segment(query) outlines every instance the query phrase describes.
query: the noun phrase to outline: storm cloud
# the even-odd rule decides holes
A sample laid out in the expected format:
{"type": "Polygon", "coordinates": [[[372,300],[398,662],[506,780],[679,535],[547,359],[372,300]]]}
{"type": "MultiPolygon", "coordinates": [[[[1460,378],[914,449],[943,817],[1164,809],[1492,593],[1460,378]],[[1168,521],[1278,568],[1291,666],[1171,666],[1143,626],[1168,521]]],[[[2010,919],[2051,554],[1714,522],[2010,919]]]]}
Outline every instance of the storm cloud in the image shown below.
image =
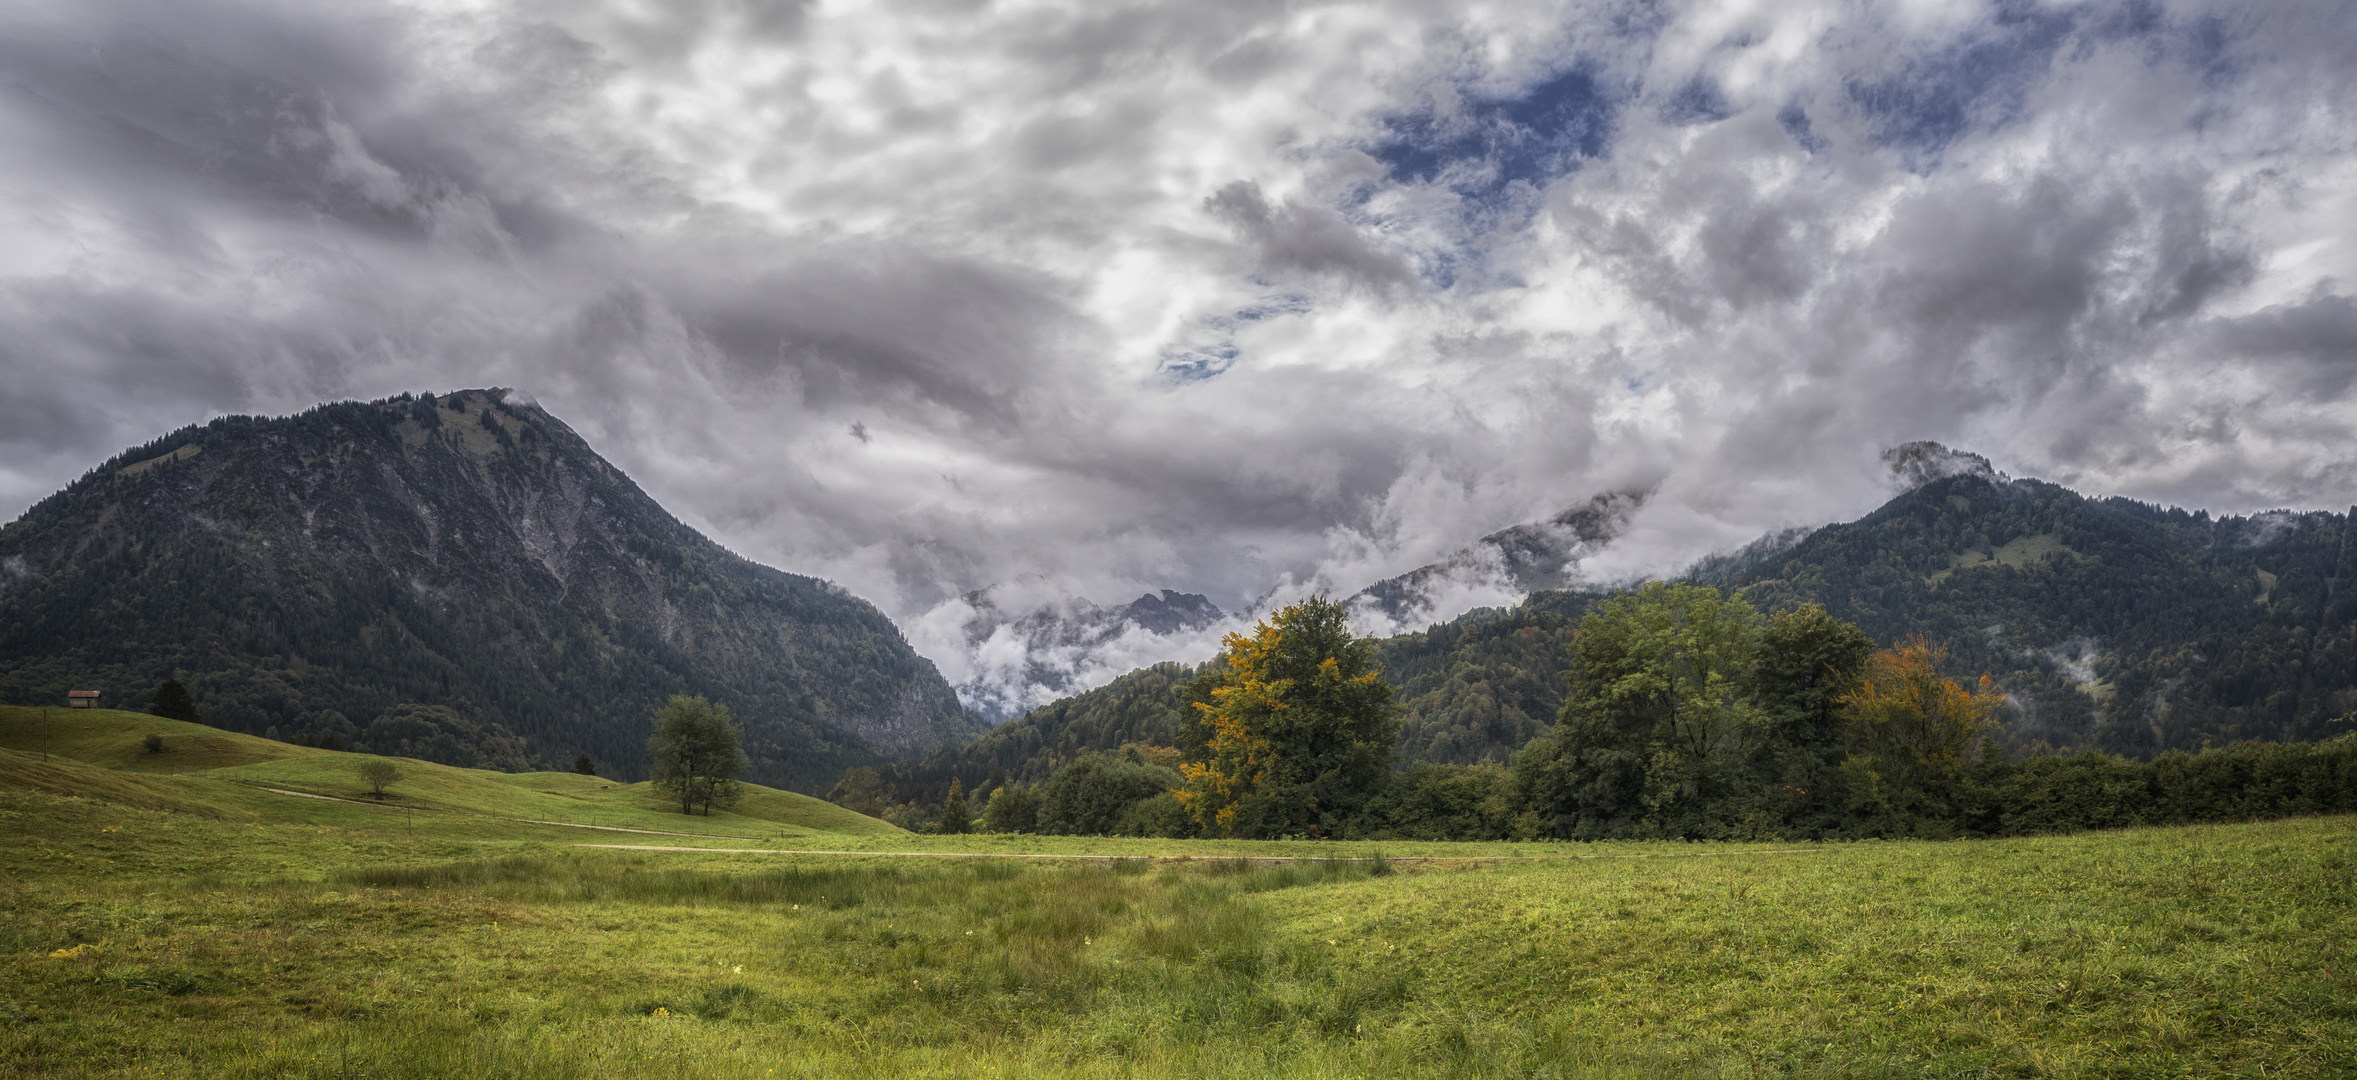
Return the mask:
{"type": "Polygon", "coordinates": [[[0,22],[0,502],[13,514],[123,447],[213,414],[291,412],[322,400],[500,384],[535,397],[681,516],[753,559],[834,579],[883,606],[954,679],[981,670],[967,631],[978,589],[1006,610],[1180,588],[1235,612],[1316,589],[1350,592],[1611,492],[1648,492],[1612,543],[1579,564],[1598,579],[1665,571],[1782,528],[1859,515],[1889,494],[1885,449],[1930,439],[2081,489],[2234,512],[2357,502],[2357,144],[2357,26],[2336,3],[1591,3],[1481,8],[1416,2],[997,5],[223,0],[23,2],[0,22]]]}

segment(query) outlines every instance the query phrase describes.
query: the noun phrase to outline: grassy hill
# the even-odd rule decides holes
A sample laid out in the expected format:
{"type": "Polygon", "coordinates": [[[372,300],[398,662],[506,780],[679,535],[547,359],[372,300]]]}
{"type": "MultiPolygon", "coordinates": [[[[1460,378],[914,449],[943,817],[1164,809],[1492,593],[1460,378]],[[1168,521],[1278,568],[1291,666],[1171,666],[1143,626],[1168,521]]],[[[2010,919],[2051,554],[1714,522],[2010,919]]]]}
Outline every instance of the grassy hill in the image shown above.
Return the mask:
{"type": "Polygon", "coordinates": [[[748,784],[740,806],[707,816],[678,814],[644,783],[630,784],[571,773],[501,773],[393,758],[404,775],[377,800],[356,769],[373,756],[314,749],[123,711],[0,707],[0,784],[224,817],[377,828],[391,810],[409,810],[411,830],[422,813],[436,835],[485,828],[509,836],[515,823],[532,821],[718,836],[863,836],[899,834],[896,827],[805,795],[748,784]],[[144,744],[149,735],[161,735],[163,750],[151,753],[144,744]]]}

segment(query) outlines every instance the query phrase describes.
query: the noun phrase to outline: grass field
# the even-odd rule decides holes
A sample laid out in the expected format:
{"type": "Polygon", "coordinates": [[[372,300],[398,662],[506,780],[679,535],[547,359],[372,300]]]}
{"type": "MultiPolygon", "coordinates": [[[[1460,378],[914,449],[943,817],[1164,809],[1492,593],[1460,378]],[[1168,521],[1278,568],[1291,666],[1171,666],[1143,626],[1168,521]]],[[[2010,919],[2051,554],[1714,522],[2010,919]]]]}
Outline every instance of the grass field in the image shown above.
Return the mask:
{"type": "Polygon", "coordinates": [[[0,755],[0,1077],[1620,1076],[2100,1077],[2357,1075],[2357,819],[2337,818],[1987,842],[1826,845],[1386,845],[1387,862],[1345,845],[857,835],[820,828],[784,793],[685,838],[602,833],[517,820],[568,798],[672,826],[689,821],[582,778],[465,773],[417,787],[417,812],[265,793],[256,782],[350,795],[349,755],[290,754],[178,777],[40,760],[10,734],[0,755]],[[832,849],[810,856],[607,850],[578,843],[832,849]],[[892,856],[916,850],[1130,856],[1097,862],[892,856]],[[1238,855],[1304,857],[1293,864],[1246,863],[1238,855]]]}

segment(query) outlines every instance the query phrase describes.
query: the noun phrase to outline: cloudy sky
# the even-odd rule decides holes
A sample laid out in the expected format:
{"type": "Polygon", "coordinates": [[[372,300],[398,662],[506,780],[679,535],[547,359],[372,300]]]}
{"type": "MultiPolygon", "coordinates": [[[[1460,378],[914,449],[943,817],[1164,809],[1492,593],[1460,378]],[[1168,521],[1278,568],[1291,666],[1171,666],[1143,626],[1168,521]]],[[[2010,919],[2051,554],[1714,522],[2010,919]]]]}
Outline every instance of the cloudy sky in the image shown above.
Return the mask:
{"type": "Polygon", "coordinates": [[[838,580],[890,611],[957,678],[958,595],[992,584],[1015,607],[1066,595],[1116,603],[1158,586],[1205,593],[1225,609],[1318,586],[1348,591],[1609,491],[1654,493],[1593,574],[1664,570],[1779,527],[1856,517],[1888,496],[1881,449],[1932,438],[2078,489],[2232,512],[2357,502],[2357,24],[2344,3],[1739,2],[1651,3],[793,3],[761,1],[0,0],[0,514],[9,517],[118,450],[190,421],[426,389],[512,385],[570,423],[667,506],[746,556],[838,580]]]}

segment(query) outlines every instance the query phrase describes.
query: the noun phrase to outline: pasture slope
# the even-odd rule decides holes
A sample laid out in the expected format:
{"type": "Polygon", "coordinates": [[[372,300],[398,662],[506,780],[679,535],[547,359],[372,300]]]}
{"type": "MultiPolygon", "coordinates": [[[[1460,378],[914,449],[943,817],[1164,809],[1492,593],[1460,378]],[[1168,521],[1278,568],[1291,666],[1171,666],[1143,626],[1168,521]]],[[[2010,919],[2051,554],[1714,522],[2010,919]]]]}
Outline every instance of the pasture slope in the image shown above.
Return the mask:
{"type": "Polygon", "coordinates": [[[2357,820],[2344,817],[1977,842],[1820,845],[1478,844],[1356,845],[910,836],[781,791],[709,820],[662,812],[643,791],[559,773],[509,776],[404,762],[403,813],[371,805],[348,756],[231,737],[125,713],[60,717],[44,763],[38,719],[0,710],[0,1077],[797,1077],[1058,1076],[2327,1077],[2357,1074],[2357,820]],[[665,847],[828,849],[813,856],[579,847],[640,839],[551,824],[569,816],[692,836],[657,839],[665,847]],[[1111,861],[874,858],[921,850],[1135,856],[1111,861]]]}

